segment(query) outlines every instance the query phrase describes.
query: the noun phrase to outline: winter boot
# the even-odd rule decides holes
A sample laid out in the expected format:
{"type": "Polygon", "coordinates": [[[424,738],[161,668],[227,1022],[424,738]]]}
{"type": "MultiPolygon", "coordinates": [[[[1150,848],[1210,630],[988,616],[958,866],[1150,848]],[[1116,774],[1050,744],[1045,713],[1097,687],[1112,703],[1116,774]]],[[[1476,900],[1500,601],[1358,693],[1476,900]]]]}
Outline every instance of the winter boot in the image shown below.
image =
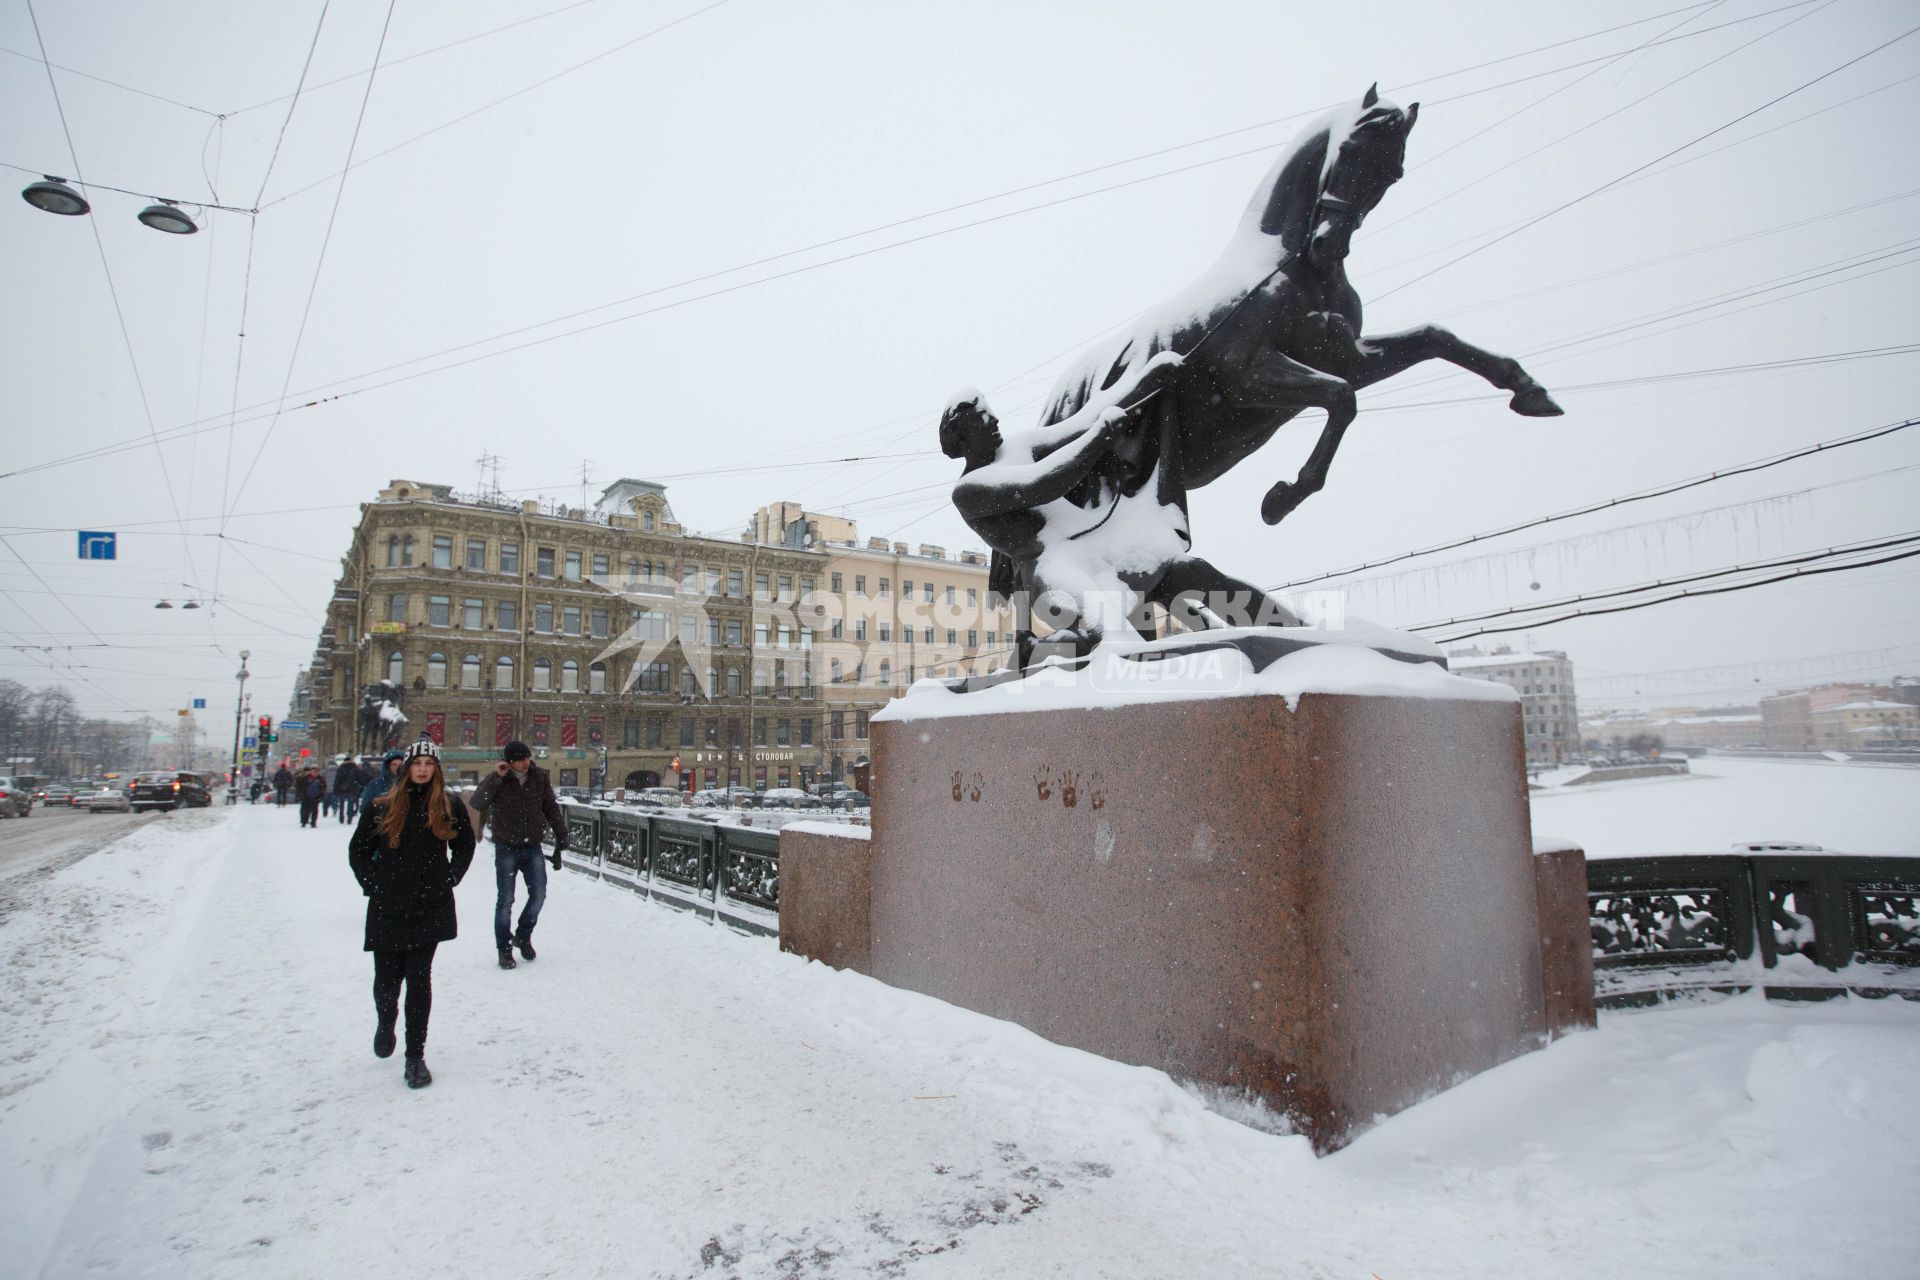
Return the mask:
{"type": "Polygon", "coordinates": [[[377,1028],[373,1043],[373,1050],[376,1057],[383,1059],[389,1058],[396,1049],[396,1037],[393,1022],[382,1020],[377,1028]]]}
{"type": "Polygon", "coordinates": [[[527,961],[534,961],[537,957],[529,936],[515,939],[515,944],[518,948],[522,957],[527,961]]]}
{"type": "Polygon", "coordinates": [[[511,947],[500,947],[498,955],[499,967],[504,970],[510,970],[517,967],[511,947]]]}
{"type": "Polygon", "coordinates": [[[410,1057],[405,1060],[403,1077],[407,1086],[412,1089],[424,1088],[432,1083],[432,1077],[422,1057],[410,1057]]]}

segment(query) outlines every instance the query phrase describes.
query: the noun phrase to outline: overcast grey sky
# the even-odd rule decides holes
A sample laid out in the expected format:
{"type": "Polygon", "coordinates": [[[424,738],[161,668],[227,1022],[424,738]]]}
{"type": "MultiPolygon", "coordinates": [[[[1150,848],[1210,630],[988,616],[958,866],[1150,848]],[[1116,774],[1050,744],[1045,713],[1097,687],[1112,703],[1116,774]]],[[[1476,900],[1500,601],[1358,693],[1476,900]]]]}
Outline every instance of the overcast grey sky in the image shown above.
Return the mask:
{"type": "MultiPolygon", "coordinates": [[[[1431,321],[1526,362],[1568,410],[1557,420],[1520,419],[1468,375],[1419,369],[1368,392],[1326,489],[1276,529],[1259,523],[1258,497],[1305,458],[1321,418],[1305,414],[1232,475],[1192,496],[1195,551],[1258,583],[1286,583],[1898,422],[1919,412],[1911,352],[1784,367],[1777,363],[1920,343],[1913,296],[1920,241],[1920,34],[1904,0],[1736,0],[1690,5],[1012,2],[956,4],[499,0],[393,5],[357,0],[318,4],[35,2],[64,128],[25,0],[0,0],[0,161],[17,187],[46,172],[153,195],[261,209],[257,217],[211,212],[197,237],[165,237],[133,221],[144,199],[95,188],[90,220],[0,202],[9,305],[1,318],[0,641],[83,648],[0,652],[0,675],[70,685],[91,714],[168,713],[196,694],[230,706],[234,653],[250,647],[260,708],[279,714],[313,639],[359,504],[394,476],[474,487],[482,452],[500,454],[505,490],[577,502],[584,459],[597,487],[622,475],[661,480],[688,527],[733,536],[758,504],[785,498],[857,518],[863,535],[975,546],[946,499],[957,468],[934,449],[934,422],[952,390],[975,385],[1017,426],[1081,347],[1192,279],[1222,248],[1255,181],[1309,115],[1367,89],[1422,107],[1405,175],[1358,238],[1348,264],[1375,332],[1431,321]],[[79,563],[73,528],[120,530],[119,562],[79,563]],[[153,606],[217,596],[199,613],[153,606]]],[[[1659,499],[1341,580],[1353,612],[1402,627],[1917,531],[1920,428],[1659,499]]],[[[1917,559],[1504,636],[1573,654],[1585,706],[1686,701],[1820,678],[1920,672],[1917,559]]]]}

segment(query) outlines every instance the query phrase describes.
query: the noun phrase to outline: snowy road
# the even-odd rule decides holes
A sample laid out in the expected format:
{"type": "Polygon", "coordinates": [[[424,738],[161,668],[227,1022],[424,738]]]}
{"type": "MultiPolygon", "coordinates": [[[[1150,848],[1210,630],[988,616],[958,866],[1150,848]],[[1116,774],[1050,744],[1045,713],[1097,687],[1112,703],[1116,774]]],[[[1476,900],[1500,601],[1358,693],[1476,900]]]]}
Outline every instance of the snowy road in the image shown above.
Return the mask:
{"type": "Polygon", "coordinates": [[[799,960],[576,875],[556,876],[533,963],[506,974],[492,966],[490,868],[484,855],[460,891],[463,934],[437,962],[431,1089],[405,1090],[398,1062],[371,1056],[370,962],[358,947],[363,902],[345,868],[342,829],[297,830],[292,811],[248,809],[179,814],[44,878],[43,890],[0,925],[0,1204],[0,1276],[489,1276],[1348,1277],[1892,1277],[1912,1274],[1899,1227],[1920,1197],[1920,1005],[1892,1001],[1773,1007],[1757,999],[1623,1016],[1454,1088],[1317,1162],[1301,1139],[1263,1134],[1211,1113],[1164,1076],[1051,1045],[1017,1028],[799,960]]]}

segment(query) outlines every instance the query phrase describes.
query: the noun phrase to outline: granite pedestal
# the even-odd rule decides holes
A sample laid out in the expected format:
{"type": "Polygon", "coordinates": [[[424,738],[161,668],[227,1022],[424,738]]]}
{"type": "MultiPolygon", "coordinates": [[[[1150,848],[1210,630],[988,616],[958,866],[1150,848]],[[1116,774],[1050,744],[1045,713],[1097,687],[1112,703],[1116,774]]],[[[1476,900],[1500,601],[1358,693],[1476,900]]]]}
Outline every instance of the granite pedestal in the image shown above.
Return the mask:
{"type": "MultiPolygon", "coordinates": [[[[1513,700],[1308,692],[1298,697],[1232,696],[1110,707],[875,720],[871,840],[831,855],[866,864],[865,946],[820,931],[857,929],[859,912],[788,884],[782,891],[782,946],[859,968],[879,979],[1025,1026],[1050,1039],[1263,1103],[1323,1153],[1342,1146],[1373,1123],[1473,1074],[1544,1044],[1548,1035],[1540,905],[1564,876],[1537,869],[1529,834],[1519,706],[1513,700]]],[[[806,850],[783,839],[783,859],[818,860],[839,841],[806,850]]],[[[829,875],[800,871],[800,882],[858,884],[845,866],[829,875]]]]}

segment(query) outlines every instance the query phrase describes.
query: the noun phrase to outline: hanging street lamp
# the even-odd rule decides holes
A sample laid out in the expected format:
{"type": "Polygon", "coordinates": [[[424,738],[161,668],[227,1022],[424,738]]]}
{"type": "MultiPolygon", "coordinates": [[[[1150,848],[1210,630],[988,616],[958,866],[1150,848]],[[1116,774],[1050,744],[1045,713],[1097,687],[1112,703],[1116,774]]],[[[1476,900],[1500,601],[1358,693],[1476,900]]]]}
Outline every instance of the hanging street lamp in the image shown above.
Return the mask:
{"type": "Polygon", "coordinates": [[[196,233],[199,229],[196,223],[174,203],[163,199],[141,210],[136,219],[144,225],[170,234],[189,235],[196,233]]]}
{"type": "Polygon", "coordinates": [[[84,197],[62,179],[49,175],[23,189],[22,198],[33,207],[62,216],[78,216],[88,214],[91,206],[84,197]]]}

